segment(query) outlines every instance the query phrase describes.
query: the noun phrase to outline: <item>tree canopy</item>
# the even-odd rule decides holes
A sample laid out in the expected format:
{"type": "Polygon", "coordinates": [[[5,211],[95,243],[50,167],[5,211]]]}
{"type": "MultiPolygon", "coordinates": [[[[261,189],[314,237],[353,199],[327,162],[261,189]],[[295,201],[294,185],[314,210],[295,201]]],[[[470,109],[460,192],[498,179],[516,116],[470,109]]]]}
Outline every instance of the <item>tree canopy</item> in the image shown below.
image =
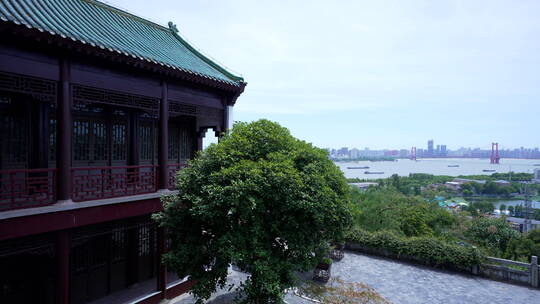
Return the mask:
{"type": "Polygon", "coordinates": [[[341,171],[332,162],[325,151],[293,137],[288,129],[266,119],[250,123],[238,123],[216,144],[199,153],[187,168],[178,173],[176,186],[178,194],[163,198],[164,211],[154,217],[168,230],[171,240],[171,249],[163,258],[168,266],[183,276],[188,276],[195,281],[191,291],[199,302],[209,297],[218,287],[225,287],[228,267],[232,263],[250,275],[240,288],[243,302],[250,303],[280,303],[284,290],[295,283],[294,272],[308,270],[316,265],[327,251],[329,242],[342,240],[346,229],[351,224],[349,188],[341,171]]]}

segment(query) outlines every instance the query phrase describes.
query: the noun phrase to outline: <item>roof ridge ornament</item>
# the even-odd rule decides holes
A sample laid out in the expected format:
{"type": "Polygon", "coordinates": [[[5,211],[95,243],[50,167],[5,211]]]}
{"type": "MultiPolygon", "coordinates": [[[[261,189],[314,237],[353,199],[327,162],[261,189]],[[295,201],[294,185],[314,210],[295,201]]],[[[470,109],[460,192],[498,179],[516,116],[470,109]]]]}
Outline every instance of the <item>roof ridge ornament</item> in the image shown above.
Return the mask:
{"type": "Polygon", "coordinates": [[[174,33],[178,33],[179,32],[177,28],[176,24],[175,24],[171,21],[169,21],[168,24],[169,29],[174,33]]]}

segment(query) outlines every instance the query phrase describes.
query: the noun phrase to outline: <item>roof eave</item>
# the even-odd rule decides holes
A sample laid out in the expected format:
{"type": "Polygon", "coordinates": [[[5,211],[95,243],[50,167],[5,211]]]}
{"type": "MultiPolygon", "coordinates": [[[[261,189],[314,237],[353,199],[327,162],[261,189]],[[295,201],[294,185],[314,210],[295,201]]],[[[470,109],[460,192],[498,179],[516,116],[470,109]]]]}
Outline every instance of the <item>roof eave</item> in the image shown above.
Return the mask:
{"type": "Polygon", "coordinates": [[[66,37],[61,36],[47,31],[41,31],[37,28],[29,27],[23,24],[17,24],[8,20],[0,19],[0,24],[5,25],[0,27],[0,31],[9,31],[20,34],[20,37],[30,38],[39,41],[45,40],[49,43],[59,47],[77,51],[114,61],[119,62],[143,69],[148,70],[190,82],[230,92],[237,96],[234,100],[243,92],[246,84],[243,80],[237,82],[233,81],[229,82],[224,81],[202,75],[186,70],[155,62],[134,57],[130,55],[103,48],[66,37]]]}

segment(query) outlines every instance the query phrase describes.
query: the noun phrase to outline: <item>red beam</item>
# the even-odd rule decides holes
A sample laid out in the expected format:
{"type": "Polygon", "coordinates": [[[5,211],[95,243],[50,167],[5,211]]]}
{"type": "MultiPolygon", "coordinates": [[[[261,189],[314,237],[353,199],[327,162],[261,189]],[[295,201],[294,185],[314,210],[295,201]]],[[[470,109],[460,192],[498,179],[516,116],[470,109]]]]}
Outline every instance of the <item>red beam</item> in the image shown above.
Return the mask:
{"type": "Polygon", "coordinates": [[[154,198],[145,200],[83,208],[71,210],[39,214],[35,215],[5,219],[0,221],[0,241],[3,240],[21,237],[36,234],[77,227],[131,217],[157,212],[162,210],[162,206],[159,198],[154,198]]]}

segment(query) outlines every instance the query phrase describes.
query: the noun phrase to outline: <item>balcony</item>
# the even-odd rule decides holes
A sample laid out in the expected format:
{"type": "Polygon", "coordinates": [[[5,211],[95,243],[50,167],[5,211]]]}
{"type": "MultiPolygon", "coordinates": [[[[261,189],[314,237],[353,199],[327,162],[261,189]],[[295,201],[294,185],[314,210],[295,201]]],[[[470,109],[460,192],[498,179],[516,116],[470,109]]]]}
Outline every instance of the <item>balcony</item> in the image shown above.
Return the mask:
{"type": "Polygon", "coordinates": [[[0,211],[49,205],[56,202],[56,169],[52,168],[48,169],[34,169],[0,170],[0,211]]]}
{"type": "MultiPolygon", "coordinates": [[[[80,202],[152,193],[158,191],[158,165],[140,165],[138,166],[112,166],[90,167],[77,167],[71,169],[72,174],[71,185],[72,201],[80,202]]],[[[0,211],[46,206],[56,203],[57,199],[56,193],[57,187],[57,168],[46,168],[44,169],[28,169],[0,170],[0,211]]],[[[168,186],[169,190],[174,190],[177,171],[186,168],[186,164],[175,163],[167,165],[168,171],[168,186]]]]}
{"type": "Polygon", "coordinates": [[[151,193],[157,191],[157,165],[142,165],[140,166],[120,166],[86,167],[72,168],[72,199],[76,202],[117,197],[140,194],[151,193]]]}
{"type": "Polygon", "coordinates": [[[187,166],[187,164],[184,164],[176,163],[174,164],[168,164],[168,188],[169,190],[173,190],[175,189],[176,179],[176,173],[187,166]]]}

